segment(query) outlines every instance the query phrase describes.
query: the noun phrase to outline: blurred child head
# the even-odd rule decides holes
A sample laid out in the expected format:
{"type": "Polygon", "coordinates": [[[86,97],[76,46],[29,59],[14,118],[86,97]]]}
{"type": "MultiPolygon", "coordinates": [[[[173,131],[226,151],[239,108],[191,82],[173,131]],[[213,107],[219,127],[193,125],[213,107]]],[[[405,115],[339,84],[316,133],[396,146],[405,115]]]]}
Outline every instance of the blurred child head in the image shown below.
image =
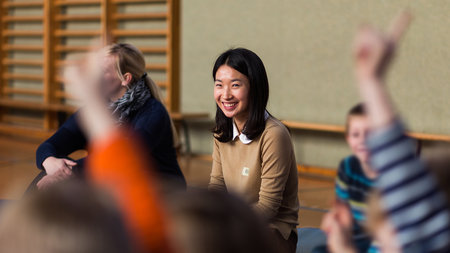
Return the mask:
{"type": "Polygon", "coordinates": [[[347,115],[345,132],[346,140],[352,152],[358,159],[362,164],[368,164],[369,155],[368,150],[366,146],[366,138],[368,134],[369,130],[369,124],[368,120],[363,104],[359,103],[351,108],[347,115]]]}
{"type": "Polygon", "coordinates": [[[178,252],[183,253],[206,253],[213,252],[220,253],[233,252],[237,253],[252,252],[270,253],[274,251],[268,237],[268,225],[263,223],[245,202],[227,193],[214,191],[210,191],[199,189],[191,189],[193,190],[177,192],[168,197],[169,211],[171,218],[173,241],[178,252]]]}
{"type": "Polygon", "coordinates": [[[64,181],[64,184],[55,184],[42,191],[37,191],[5,207],[0,216],[0,252],[9,253],[23,253],[27,252],[44,253],[54,253],[63,252],[67,253],[126,252],[132,252],[126,230],[119,212],[109,196],[92,188],[84,183],[72,181],[64,181]]]}

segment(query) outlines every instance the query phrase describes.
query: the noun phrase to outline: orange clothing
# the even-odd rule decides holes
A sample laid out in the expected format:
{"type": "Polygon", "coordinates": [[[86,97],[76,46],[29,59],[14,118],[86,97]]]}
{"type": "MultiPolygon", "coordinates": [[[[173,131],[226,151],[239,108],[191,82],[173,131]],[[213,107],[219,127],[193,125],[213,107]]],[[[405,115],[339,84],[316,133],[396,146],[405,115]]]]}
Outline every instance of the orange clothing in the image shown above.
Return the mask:
{"type": "Polygon", "coordinates": [[[117,201],[122,212],[124,219],[130,230],[131,236],[138,248],[142,252],[172,252],[169,242],[165,216],[162,202],[159,197],[156,187],[156,180],[154,174],[150,172],[151,165],[144,155],[143,149],[127,131],[123,129],[116,129],[111,132],[108,139],[98,140],[90,144],[89,155],[87,170],[87,176],[93,183],[108,190],[117,201]]]}

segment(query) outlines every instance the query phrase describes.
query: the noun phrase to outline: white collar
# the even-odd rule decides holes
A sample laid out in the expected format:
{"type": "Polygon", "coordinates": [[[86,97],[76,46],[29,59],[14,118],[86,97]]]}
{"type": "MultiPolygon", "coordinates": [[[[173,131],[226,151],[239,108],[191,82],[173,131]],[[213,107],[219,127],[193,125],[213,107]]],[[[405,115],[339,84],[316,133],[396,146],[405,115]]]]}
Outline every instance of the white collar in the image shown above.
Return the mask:
{"type": "MultiPolygon", "coordinates": [[[[239,137],[240,141],[244,144],[249,144],[253,141],[247,137],[244,133],[239,134],[238,128],[237,127],[233,119],[233,136],[232,140],[235,140],[236,137],[239,137]]],[[[269,116],[268,112],[266,111],[265,110],[264,116],[264,120],[267,120],[269,116]]]]}

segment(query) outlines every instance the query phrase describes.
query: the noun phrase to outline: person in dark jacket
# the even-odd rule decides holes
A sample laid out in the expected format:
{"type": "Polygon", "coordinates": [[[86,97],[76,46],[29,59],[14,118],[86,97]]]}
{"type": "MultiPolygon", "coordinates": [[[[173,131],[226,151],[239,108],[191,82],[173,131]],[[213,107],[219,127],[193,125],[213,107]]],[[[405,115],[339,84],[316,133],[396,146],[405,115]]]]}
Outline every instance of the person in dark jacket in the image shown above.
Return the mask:
{"type": "MultiPolygon", "coordinates": [[[[145,61],[142,53],[133,45],[120,43],[111,45],[106,48],[106,55],[103,62],[102,92],[109,101],[111,112],[116,116],[118,125],[128,125],[138,134],[143,144],[147,146],[148,156],[152,158],[162,179],[167,180],[185,188],[186,183],[177,161],[175,146],[176,133],[171,119],[162,102],[158,88],[145,71],[145,61]]],[[[33,180],[27,191],[42,187],[75,174],[83,175],[84,159],[74,161],[67,157],[74,151],[85,149],[87,144],[85,135],[77,122],[78,111],[70,117],[57,131],[54,135],[41,144],[36,151],[36,159],[37,167],[43,171],[33,180]]]]}

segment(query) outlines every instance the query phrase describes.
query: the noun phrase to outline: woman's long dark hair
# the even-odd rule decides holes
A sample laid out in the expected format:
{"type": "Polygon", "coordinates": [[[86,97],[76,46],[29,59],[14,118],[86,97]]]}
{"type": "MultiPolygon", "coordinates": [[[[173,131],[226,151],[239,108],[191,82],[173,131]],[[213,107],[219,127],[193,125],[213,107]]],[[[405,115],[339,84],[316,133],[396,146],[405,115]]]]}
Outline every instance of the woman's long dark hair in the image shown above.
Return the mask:
{"type": "MultiPolygon", "coordinates": [[[[265,111],[268,100],[269,90],[268,79],[264,65],[260,58],[253,52],[244,48],[237,48],[228,50],[219,56],[214,65],[213,72],[212,72],[214,81],[215,79],[217,70],[223,65],[231,67],[247,77],[249,81],[250,87],[248,95],[249,102],[248,107],[249,115],[242,132],[250,139],[254,139],[262,133],[265,127],[265,111]]],[[[214,133],[214,137],[221,142],[226,142],[231,141],[233,133],[233,119],[226,117],[218,105],[216,109],[215,126],[212,131],[214,133]]]]}

